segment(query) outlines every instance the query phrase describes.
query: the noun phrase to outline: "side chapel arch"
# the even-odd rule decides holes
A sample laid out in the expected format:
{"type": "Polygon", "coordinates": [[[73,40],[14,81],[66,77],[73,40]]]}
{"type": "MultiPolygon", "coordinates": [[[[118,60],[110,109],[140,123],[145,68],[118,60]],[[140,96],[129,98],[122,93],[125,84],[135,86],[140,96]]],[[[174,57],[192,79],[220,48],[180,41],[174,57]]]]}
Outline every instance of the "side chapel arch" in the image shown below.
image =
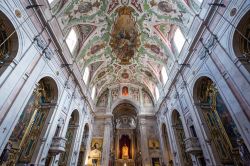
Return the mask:
{"type": "Polygon", "coordinates": [[[166,125],[164,122],[161,126],[162,137],[163,141],[163,151],[166,153],[162,153],[166,155],[162,158],[166,159],[165,164],[167,165],[169,164],[170,166],[172,162],[173,165],[173,157],[169,141],[169,138],[166,125]]]}
{"type": "Polygon", "coordinates": [[[88,124],[85,124],[82,138],[80,149],[78,160],[78,164],[76,165],[83,166],[84,166],[85,162],[87,147],[89,136],[89,129],[90,131],[89,126],[88,124]]]}
{"type": "Polygon", "coordinates": [[[17,33],[14,31],[16,30],[8,17],[1,11],[0,12],[0,75],[3,73],[16,56],[18,52],[18,49],[19,45],[17,33]]]}
{"type": "Polygon", "coordinates": [[[177,147],[178,152],[181,164],[181,165],[186,166],[192,165],[192,161],[191,157],[185,150],[185,146],[184,142],[185,138],[186,138],[180,113],[176,110],[173,110],[171,118],[172,120],[172,126],[173,128],[176,141],[177,147]]]}
{"type": "Polygon", "coordinates": [[[238,165],[239,163],[243,163],[247,158],[250,159],[250,154],[238,129],[232,117],[230,112],[227,108],[214,82],[208,77],[203,76],[199,78],[196,82],[194,86],[194,102],[197,103],[196,106],[201,119],[205,124],[205,130],[208,135],[212,147],[213,153],[219,162],[223,164],[234,164],[238,165]],[[238,155],[243,151],[242,155],[238,155]]]}
{"type": "Polygon", "coordinates": [[[78,128],[79,126],[79,121],[80,116],[78,110],[74,110],[71,115],[68,125],[67,130],[65,137],[67,139],[66,142],[65,148],[65,152],[61,153],[60,155],[59,164],[57,165],[61,166],[65,166],[70,165],[70,159],[73,153],[73,150],[76,137],[78,128]]]}
{"type": "Polygon", "coordinates": [[[52,78],[48,77],[43,77],[38,83],[20,116],[18,121],[14,128],[6,146],[4,150],[1,155],[1,157],[6,156],[4,160],[1,159],[1,164],[11,165],[20,164],[28,164],[33,162],[36,158],[37,152],[40,147],[39,142],[40,144],[40,139],[45,132],[46,128],[45,126],[52,116],[55,107],[57,102],[58,96],[58,91],[56,83],[52,78]],[[7,154],[8,150],[10,152],[7,154]]]}
{"type": "Polygon", "coordinates": [[[240,20],[236,28],[237,30],[234,31],[233,40],[233,48],[236,56],[243,65],[247,70],[249,73],[250,71],[250,10],[248,10],[240,20]]]}

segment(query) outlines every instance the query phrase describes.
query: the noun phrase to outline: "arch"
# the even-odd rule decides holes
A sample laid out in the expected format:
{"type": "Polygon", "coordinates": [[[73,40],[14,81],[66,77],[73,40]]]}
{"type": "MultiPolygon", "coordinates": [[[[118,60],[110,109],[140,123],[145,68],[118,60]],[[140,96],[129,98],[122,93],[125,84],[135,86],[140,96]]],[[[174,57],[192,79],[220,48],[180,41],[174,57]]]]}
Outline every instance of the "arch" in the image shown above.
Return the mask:
{"type": "Polygon", "coordinates": [[[136,107],[135,107],[131,104],[127,102],[123,101],[123,102],[119,104],[112,110],[113,118],[113,122],[115,130],[113,131],[114,139],[114,144],[113,148],[114,156],[115,157],[110,160],[110,162],[114,162],[118,164],[115,160],[114,158],[121,159],[126,159],[124,160],[131,159],[135,159],[136,155],[139,151],[139,149],[137,149],[137,134],[139,131],[138,124],[138,120],[136,107]]]}
{"type": "Polygon", "coordinates": [[[191,96],[196,96],[194,95],[196,91],[195,92],[195,87],[198,80],[200,80],[200,78],[204,77],[208,77],[209,78],[214,82],[216,83],[216,81],[214,77],[209,73],[205,72],[204,72],[197,74],[194,79],[190,85],[190,87],[191,91],[190,89],[191,96]]]}
{"type": "Polygon", "coordinates": [[[250,10],[248,10],[245,14],[240,20],[236,27],[237,30],[234,31],[233,40],[232,39],[234,52],[236,56],[241,63],[246,69],[249,73],[250,71],[250,10]],[[245,37],[245,38],[243,37],[244,35],[245,37]]]}
{"type": "Polygon", "coordinates": [[[87,150],[87,146],[89,137],[89,126],[87,122],[84,126],[83,134],[79,153],[78,164],[76,165],[83,166],[85,163],[86,154],[87,150]]]}
{"type": "Polygon", "coordinates": [[[173,165],[173,157],[170,146],[168,132],[167,133],[167,128],[165,123],[162,123],[161,128],[162,135],[163,145],[163,149],[165,156],[162,157],[165,159],[166,159],[165,164],[167,165],[169,164],[170,166],[172,162],[173,165]]]}
{"type": "Polygon", "coordinates": [[[140,106],[133,101],[134,100],[128,99],[117,99],[111,106],[112,113],[114,111],[117,106],[123,103],[127,103],[130,104],[136,108],[136,110],[135,108],[137,115],[140,111],[140,106]]]}
{"type": "Polygon", "coordinates": [[[76,137],[78,128],[79,126],[79,111],[75,109],[71,114],[67,129],[66,136],[65,135],[66,141],[65,148],[65,152],[63,152],[60,156],[58,165],[61,166],[70,165],[70,162],[69,164],[72,154],[73,156],[73,150],[76,137]]]}
{"type": "MultiPolygon", "coordinates": [[[[17,165],[21,163],[24,164],[32,163],[33,158],[36,158],[37,152],[41,148],[39,144],[41,138],[45,132],[47,123],[50,119],[54,111],[53,111],[56,105],[58,97],[58,91],[57,86],[54,80],[49,77],[44,77],[37,83],[37,87],[34,89],[32,94],[29,100],[21,114],[18,121],[13,130],[11,135],[5,148],[9,148],[10,152],[7,159],[0,164],[12,165],[17,164],[17,165]]],[[[3,151],[2,156],[5,155],[6,151],[3,151]]]]}
{"type": "Polygon", "coordinates": [[[17,55],[18,54],[19,44],[18,36],[16,30],[14,26],[8,17],[0,10],[0,76],[6,70],[9,65],[17,55]]]}
{"type": "Polygon", "coordinates": [[[249,155],[248,157],[250,158],[250,154],[240,134],[234,121],[223,100],[219,92],[216,87],[215,83],[208,77],[203,76],[198,79],[195,84],[193,91],[194,102],[196,103],[196,107],[200,116],[201,121],[205,123],[205,130],[211,142],[213,153],[219,162],[223,164],[233,164],[237,165],[244,159],[238,157],[237,162],[236,160],[237,156],[235,154],[235,149],[244,149],[245,153],[249,155]]]}
{"type": "Polygon", "coordinates": [[[179,156],[181,165],[187,166],[192,165],[192,162],[191,157],[185,150],[185,144],[183,143],[186,137],[185,136],[184,130],[183,128],[183,124],[182,122],[180,113],[176,110],[173,110],[171,118],[172,120],[172,125],[174,132],[175,137],[178,151],[179,156]]]}

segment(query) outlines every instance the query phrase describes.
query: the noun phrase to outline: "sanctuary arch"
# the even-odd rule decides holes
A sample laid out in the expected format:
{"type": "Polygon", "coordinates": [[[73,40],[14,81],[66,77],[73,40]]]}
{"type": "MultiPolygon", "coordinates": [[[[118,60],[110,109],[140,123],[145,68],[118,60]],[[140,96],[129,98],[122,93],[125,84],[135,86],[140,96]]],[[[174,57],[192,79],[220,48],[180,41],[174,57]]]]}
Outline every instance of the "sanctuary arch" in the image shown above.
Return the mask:
{"type": "Polygon", "coordinates": [[[113,153],[115,161],[110,161],[113,163],[118,166],[124,166],[125,163],[128,166],[132,166],[141,164],[139,160],[140,148],[139,137],[140,139],[137,118],[137,113],[136,108],[132,105],[128,103],[121,103],[114,108],[113,113],[113,117],[114,128],[113,133],[114,137],[114,141],[113,149],[111,150],[113,153]]]}

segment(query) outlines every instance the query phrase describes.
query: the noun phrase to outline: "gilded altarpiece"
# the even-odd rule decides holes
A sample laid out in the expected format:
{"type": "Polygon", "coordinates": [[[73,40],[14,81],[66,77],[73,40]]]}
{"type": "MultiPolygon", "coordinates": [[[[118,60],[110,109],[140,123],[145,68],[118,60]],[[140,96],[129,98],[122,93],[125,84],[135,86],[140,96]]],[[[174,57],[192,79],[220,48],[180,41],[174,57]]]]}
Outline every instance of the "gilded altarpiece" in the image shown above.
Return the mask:
{"type": "Polygon", "coordinates": [[[115,143],[114,147],[115,157],[115,165],[119,166],[123,166],[125,165],[130,166],[134,166],[135,162],[135,157],[137,149],[136,130],[136,121],[134,117],[127,115],[122,115],[124,116],[117,117],[115,123],[115,143]]]}
{"type": "Polygon", "coordinates": [[[50,85],[45,83],[45,81],[41,80],[29,100],[16,125],[9,140],[7,145],[11,147],[8,157],[7,161],[4,163],[8,166],[12,166],[18,163],[24,163],[22,164],[30,163],[36,147],[37,143],[39,142],[41,133],[51,108],[53,107],[52,101],[52,97],[50,85]]]}
{"type": "Polygon", "coordinates": [[[74,113],[73,113],[71,117],[71,120],[70,120],[66,134],[66,136],[65,136],[67,140],[65,145],[65,149],[66,151],[61,154],[60,157],[59,162],[59,166],[65,166],[69,165],[67,164],[70,157],[71,152],[72,148],[75,145],[73,145],[75,137],[76,132],[78,127],[77,123],[77,119],[74,113]]]}
{"type": "Polygon", "coordinates": [[[188,166],[192,165],[192,162],[191,157],[185,150],[185,144],[184,142],[185,138],[185,134],[182,123],[179,113],[176,110],[175,114],[176,112],[176,117],[174,118],[174,122],[173,126],[176,138],[176,141],[178,146],[180,157],[182,161],[182,164],[186,166],[188,166]]]}
{"type": "MultiPolygon", "coordinates": [[[[201,82],[200,88],[198,92],[198,95],[200,103],[201,111],[210,133],[211,140],[214,145],[217,152],[218,152],[218,156],[223,164],[239,164],[246,156],[240,156],[239,149],[245,146],[236,126],[236,125],[231,116],[229,112],[213,82],[209,78],[204,78],[201,82]]],[[[245,154],[249,154],[249,152],[245,147],[244,151],[245,154]]]]}

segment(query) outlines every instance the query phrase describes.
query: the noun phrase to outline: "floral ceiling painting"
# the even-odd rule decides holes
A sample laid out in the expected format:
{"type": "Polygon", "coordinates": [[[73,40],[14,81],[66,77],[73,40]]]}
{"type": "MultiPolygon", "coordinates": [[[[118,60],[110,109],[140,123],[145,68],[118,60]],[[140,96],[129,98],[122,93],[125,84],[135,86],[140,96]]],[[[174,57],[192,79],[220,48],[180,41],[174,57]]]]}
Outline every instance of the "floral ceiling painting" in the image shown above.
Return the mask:
{"type": "Polygon", "coordinates": [[[129,83],[141,86],[152,94],[154,94],[154,87],[162,88],[162,83],[160,73],[162,67],[170,69],[174,61],[174,55],[171,43],[175,31],[177,27],[181,28],[185,33],[191,23],[194,14],[186,1],[168,0],[87,0],[72,0],[65,3],[58,13],[58,17],[61,24],[62,29],[68,29],[72,27],[76,27],[81,35],[81,45],[76,60],[83,73],[86,67],[91,67],[91,77],[88,86],[97,88],[97,94],[111,85],[123,83],[129,83]]]}

